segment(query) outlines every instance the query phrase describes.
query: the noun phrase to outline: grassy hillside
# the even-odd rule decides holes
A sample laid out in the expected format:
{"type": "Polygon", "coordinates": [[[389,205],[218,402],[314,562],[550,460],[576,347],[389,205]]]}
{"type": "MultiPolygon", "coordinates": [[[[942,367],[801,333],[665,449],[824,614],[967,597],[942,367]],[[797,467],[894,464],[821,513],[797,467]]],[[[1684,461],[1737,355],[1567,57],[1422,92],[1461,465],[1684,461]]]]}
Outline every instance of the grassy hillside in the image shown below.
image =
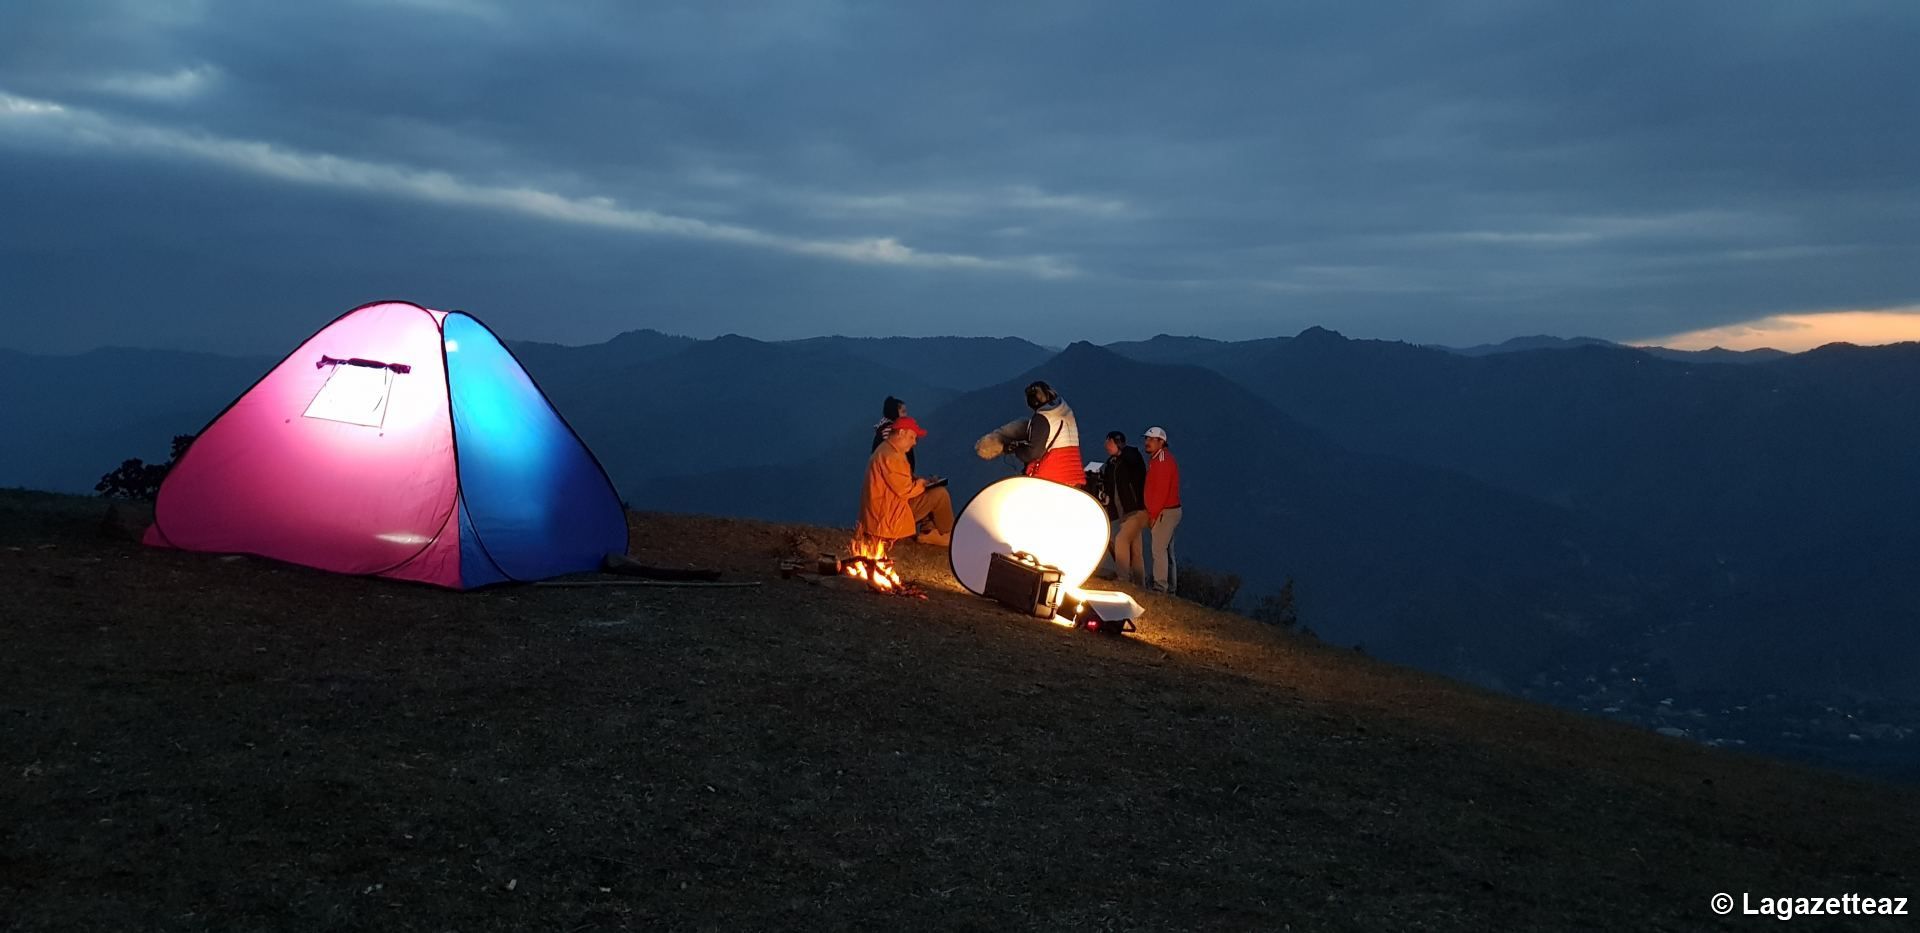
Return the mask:
{"type": "Polygon", "coordinates": [[[97,502],[0,493],[0,740],[0,915],[11,929],[574,929],[709,928],[1384,929],[1713,928],[1713,893],[1912,895],[1920,858],[1920,799],[1912,792],[1702,748],[1481,692],[1160,598],[1137,637],[1111,642],[1024,619],[956,591],[936,550],[910,547],[905,569],[932,592],[925,603],[871,596],[840,580],[780,580],[778,556],[834,548],[843,532],[703,518],[635,515],[637,555],[721,567],[758,589],[518,588],[459,594],[242,560],[151,550],[100,535],[97,502]]]}

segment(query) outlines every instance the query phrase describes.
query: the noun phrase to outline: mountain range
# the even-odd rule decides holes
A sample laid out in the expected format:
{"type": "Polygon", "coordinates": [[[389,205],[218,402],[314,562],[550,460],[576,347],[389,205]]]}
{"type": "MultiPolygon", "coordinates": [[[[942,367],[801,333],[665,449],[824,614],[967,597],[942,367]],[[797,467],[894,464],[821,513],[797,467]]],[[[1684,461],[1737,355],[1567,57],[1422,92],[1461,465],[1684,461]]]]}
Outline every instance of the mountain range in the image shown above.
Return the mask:
{"type": "MultiPolygon", "coordinates": [[[[1242,576],[1247,602],[1293,581],[1300,617],[1326,639],[1507,690],[1547,680],[1655,679],[1682,689],[1849,691],[1914,696],[1920,637],[1912,628],[1920,494],[1908,480],[1920,466],[1920,440],[1910,428],[1920,389],[1920,345],[1831,346],[1799,354],[1690,354],[1592,341],[1527,338],[1492,347],[1452,349],[1348,338],[1317,327],[1295,336],[1233,342],[1185,337],[1051,349],[1013,338],[819,338],[771,343],[733,335],[703,341],[642,330],[587,347],[517,342],[513,349],[637,507],[848,525],[882,398],[895,394],[932,432],[919,451],[921,472],[950,476],[957,504],[1014,467],[973,456],[974,438],[1025,412],[1020,389],[1035,377],[1050,380],[1077,410],[1090,461],[1104,432],[1166,425],[1182,463],[1187,511],[1178,552],[1201,567],[1242,576]]],[[[124,457],[161,455],[171,434],[194,432],[273,361],[117,348],[63,358],[0,351],[0,385],[13,402],[0,416],[11,443],[0,457],[0,484],[83,492],[124,457]]]]}
{"type": "Polygon", "coordinates": [[[1661,649],[1697,681],[1862,684],[1896,686],[1910,679],[1914,596],[1920,490],[1905,479],[1920,469],[1920,437],[1910,428],[1920,395],[1920,343],[1867,348],[1837,344],[1751,366],[1680,362],[1630,348],[1595,346],[1471,357],[1391,342],[1350,340],[1319,328],[1287,340],[1228,345],[1196,359],[1346,446],[1464,474],[1506,490],[1643,536],[1707,574],[1689,587],[1687,604],[1668,609],[1674,635],[1661,649]]]}
{"type": "Polygon", "coordinates": [[[1701,350],[1685,350],[1654,346],[1629,345],[1592,337],[1563,338],[1545,335],[1512,338],[1497,344],[1483,344],[1466,347],[1434,347],[1458,355],[1478,356],[1527,351],[1596,347],[1637,350],[1657,357],[1685,362],[1756,363],[1769,361],[1791,355],[1784,351],[1768,348],[1734,350],[1718,347],[1701,350]]]}

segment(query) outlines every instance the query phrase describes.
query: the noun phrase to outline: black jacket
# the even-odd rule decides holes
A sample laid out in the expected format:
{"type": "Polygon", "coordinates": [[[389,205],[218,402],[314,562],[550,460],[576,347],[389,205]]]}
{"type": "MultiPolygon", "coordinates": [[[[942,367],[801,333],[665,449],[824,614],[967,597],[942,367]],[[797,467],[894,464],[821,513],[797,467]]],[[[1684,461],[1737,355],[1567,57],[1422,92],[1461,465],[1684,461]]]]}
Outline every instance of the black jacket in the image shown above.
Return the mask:
{"type": "Polygon", "coordinates": [[[1118,519],[1131,512],[1144,509],[1144,486],[1147,468],[1144,458],[1138,449],[1132,446],[1123,446],[1119,454],[1108,457],[1100,473],[1107,509],[1111,518],[1118,519]]]}

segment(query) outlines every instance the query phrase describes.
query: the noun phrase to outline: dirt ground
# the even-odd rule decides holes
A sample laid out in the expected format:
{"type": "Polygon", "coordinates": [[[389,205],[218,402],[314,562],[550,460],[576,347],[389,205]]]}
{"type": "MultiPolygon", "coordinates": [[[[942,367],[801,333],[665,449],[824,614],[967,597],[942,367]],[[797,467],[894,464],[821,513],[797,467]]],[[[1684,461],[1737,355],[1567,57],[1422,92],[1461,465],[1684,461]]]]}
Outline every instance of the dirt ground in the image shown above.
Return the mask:
{"type": "MultiPolygon", "coordinates": [[[[931,591],[926,602],[869,595],[848,580],[779,578],[781,555],[839,549],[845,533],[684,516],[635,515],[635,555],[649,562],[718,567],[758,588],[518,587],[461,594],[240,559],[153,550],[101,533],[99,502],[15,492],[0,501],[0,930],[1222,929],[1747,929],[1776,920],[1712,914],[1711,895],[1920,897],[1920,793],[1673,741],[1474,690],[1161,597],[1135,636],[1115,641],[1023,618],[960,592],[939,551],[914,545],[902,553],[905,574],[931,591]]],[[[1857,929],[1911,929],[1911,920],[1854,919],[1857,929]]]]}

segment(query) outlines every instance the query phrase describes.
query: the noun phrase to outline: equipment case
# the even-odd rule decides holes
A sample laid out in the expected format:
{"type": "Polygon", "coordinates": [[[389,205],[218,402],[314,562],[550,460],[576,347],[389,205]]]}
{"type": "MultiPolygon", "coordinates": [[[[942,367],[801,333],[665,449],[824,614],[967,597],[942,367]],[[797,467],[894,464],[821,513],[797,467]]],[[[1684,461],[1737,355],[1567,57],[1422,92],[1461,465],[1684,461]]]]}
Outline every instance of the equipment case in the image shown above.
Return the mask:
{"type": "Polygon", "coordinates": [[[1020,612],[1042,619],[1052,619],[1062,597],[1062,573],[1058,568],[1041,563],[1029,554],[1018,552],[1012,555],[997,553],[991,555],[984,595],[1020,612]]]}

